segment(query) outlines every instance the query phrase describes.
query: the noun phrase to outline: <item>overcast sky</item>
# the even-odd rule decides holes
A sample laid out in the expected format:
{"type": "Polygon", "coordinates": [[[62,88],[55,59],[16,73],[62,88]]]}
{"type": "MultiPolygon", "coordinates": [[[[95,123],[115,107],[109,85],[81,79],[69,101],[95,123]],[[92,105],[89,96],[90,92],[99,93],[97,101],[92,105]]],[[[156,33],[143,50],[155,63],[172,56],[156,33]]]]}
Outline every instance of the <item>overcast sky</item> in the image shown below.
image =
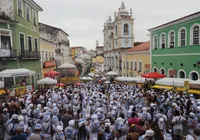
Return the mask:
{"type": "MultiPolygon", "coordinates": [[[[118,9],[121,5],[122,0],[35,0],[43,9],[44,11],[39,13],[39,18],[40,22],[55,26],[62,29],[68,33],[70,41],[70,46],[82,46],[88,49],[95,49],[95,44],[96,40],[99,40],[99,44],[103,46],[103,32],[102,34],[103,27],[103,23],[107,20],[109,15],[114,16],[114,11],[118,11],[118,9]]],[[[125,5],[128,12],[132,8],[133,12],[133,16],[135,20],[134,23],[135,42],[138,41],[145,41],[149,40],[148,33],[147,29],[151,28],[170,21],[193,13],[199,11],[200,0],[124,0],[125,5]]]]}

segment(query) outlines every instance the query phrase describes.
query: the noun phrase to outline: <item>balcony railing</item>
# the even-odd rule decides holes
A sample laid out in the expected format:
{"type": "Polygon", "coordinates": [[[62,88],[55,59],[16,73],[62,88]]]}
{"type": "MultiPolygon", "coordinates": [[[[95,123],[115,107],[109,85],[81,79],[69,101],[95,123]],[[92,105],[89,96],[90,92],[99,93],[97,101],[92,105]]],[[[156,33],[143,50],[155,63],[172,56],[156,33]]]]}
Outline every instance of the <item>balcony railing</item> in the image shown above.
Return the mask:
{"type": "Polygon", "coordinates": [[[21,57],[25,59],[40,59],[40,52],[35,51],[23,50],[25,51],[20,51],[22,52],[18,55],[21,57]]]}

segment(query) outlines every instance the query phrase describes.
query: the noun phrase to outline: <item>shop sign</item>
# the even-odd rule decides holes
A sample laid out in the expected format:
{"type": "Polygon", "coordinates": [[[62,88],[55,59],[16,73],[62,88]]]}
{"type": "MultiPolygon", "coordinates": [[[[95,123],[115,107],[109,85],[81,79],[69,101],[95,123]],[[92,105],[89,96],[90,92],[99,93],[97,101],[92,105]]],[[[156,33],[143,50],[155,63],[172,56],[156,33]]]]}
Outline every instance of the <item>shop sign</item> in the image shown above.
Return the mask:
{"type": "Polygon", "coordinates": [[[56,66],[55,60],[51,60],[49,61],[45,61],[43,67],[45,68],[52,67],[56,66]]]}
{"type": "Polygon", "coordinates": [[[80,78],[78,77],[62,77],[64,78],[60,78],[60,82],[64,84],[68,84],[75,83],[80,81],[80,78]]]}
{"type": "Polygon", "coordinates": [[[8,49],[0,49],[0,57],[10,57],[11,55],[11,51],[8,49]]]}

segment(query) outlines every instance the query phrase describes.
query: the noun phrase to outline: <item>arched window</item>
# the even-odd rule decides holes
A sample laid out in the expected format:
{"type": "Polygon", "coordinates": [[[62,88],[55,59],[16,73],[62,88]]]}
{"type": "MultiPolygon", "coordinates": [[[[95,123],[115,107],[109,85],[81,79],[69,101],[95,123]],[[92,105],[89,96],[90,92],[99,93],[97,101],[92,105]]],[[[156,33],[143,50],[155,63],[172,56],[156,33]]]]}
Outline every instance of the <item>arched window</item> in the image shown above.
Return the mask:
{"type": "Polygon", "coordinates": [[[183,71],[179,71],[179,78],[186,78],[185,72],[183,71]]]}
{"type": "Polygon", "coordinates": [[[162,34],[161,37],[161,48],[164,49],[166,45],[166,39],[165,34],[162,34]]]}
{"type": "Polygon", "coordinates": [[[190,75],[190,79],[194,80],[198,80],[199,78],[199,76],[197,72],[191,72],[190,75]]]}
{"type": "Polygon", "coordinates": [[[43,64],[45,60],[44,55],[44,51],[42,51],[42,55],[41,60],[43,64]]]}
{"type": "Polygon", "coordinates": [[[124,24],[124,35],[129,35],[129,25],[128,24],[124,24]]]}
{"type": "Polygon", "coordinates": [[[153,72],[157,72],[157,68],[153,68],[153,72]]]}
{"type": "Polygon", "coordinates": [[[165,69],[161,68],[163,69],[160,69],[160,73],[164,75],[165,75],[165,69]]]}
{"type": "Polygon", "coordinates": [[[134,64],[134,71],[137,71],[137,61],[135,59],[134,64]]]}
{"type": "Polygon", "coordinates": [[[126,62],[124,60],[124,70],[126,67],[126,62]]]}
{"type": "Polygon", "coordinates": [[[115,34],[117,37],[118,33],[117,24],[115,27],[115,34]]]}
{"type": "Polygon", "coordinates": [[[180,45],[178,46],[186,46],[186,30],[185,29],[181,29],[180,34],[179,41],[180,39],[180,45]]]}
{"type": "Polygon", "coordinates": [[[192,45],[198,45],[199,43],[199,26],[197,25],[193,27],[193,34],[192,32],[193,36],[192,41],[193,41],[192,45]]]}
{"type": "Polygon", "coordinates": [[[169,48],[174,48],[175,44],[175,35],[174,31],[171,31],[169,34],[169,48]]]}
{"type": "Polygon", "coordinates": [[[158,37],[156,36],[154,36],[153,43],[153,49],[157,49],[158,47],[158,37]]]}

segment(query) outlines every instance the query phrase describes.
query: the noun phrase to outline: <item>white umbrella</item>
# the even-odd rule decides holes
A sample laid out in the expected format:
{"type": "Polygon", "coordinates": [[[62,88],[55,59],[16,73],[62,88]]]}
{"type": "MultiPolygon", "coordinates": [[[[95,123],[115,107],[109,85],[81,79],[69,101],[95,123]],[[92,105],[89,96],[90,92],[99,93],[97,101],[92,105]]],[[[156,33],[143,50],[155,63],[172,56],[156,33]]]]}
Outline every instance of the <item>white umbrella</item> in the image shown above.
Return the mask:
{"type": "Polygon", "coordinates": [[[109,72],[107,72],[106,75],[110,76],[114,76],[119,75],[117,72],[111,71],[109,72]]]}
{"type": "Polygon", "coordinates": [[[106,79],[106,77],[101,78],[102,81],[105,81],[106,79]]]}
{"type": "Polygon", "coordinates": [[[105,84],[109,84],[110,82],[111,81],[106,81],[105,84]]]}
{"type": "Polygon", "coordinates": [[[95,74],[93,73],[89,73],[88,76],[94,77],[95,74]]]}
{"type": "Polygon", "coordinates": [[[90,81],[94,79],[90,77],[89,77],[82,77],[81,80],[84,81],[90,81]]]}
{"type": "Polygon", "coordinates": [[[57,80],[49,78],[50,77],[47,77],[45,78],[38,81],[37,80],[37,84],[50,84],[48,85],[53,84],[57,84],[57,80]]]}
{"type": "Polygon", "coordinates": [[[0,88],[4,88],[4,82],[1,82],[0,80],[0,88]]]}
{"type": "Polygon", "coordinates": [[[65,63],[57,67],[60,68],[65,68],[70,69],[75,68],[77,67],[73,64],[67,63],[65,63]]]}
{"type": "Polygon", "coordinates": [[[95,75],[96,78],[100,77],[100,75],[95,75]]]}

